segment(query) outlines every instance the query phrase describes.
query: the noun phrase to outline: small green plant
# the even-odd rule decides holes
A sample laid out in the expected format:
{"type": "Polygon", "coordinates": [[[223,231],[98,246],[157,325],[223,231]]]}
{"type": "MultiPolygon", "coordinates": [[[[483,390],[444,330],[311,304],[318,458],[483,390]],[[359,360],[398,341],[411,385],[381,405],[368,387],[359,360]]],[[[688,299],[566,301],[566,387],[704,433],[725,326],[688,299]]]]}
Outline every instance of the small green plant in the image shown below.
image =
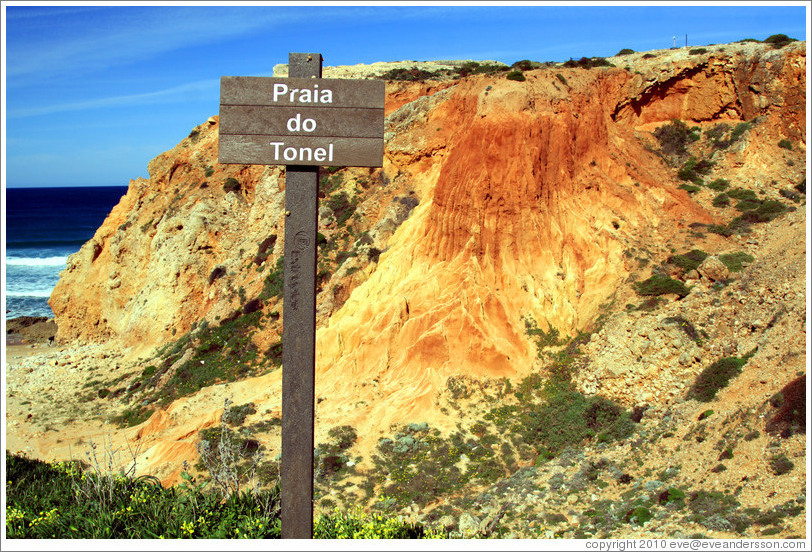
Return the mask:
{"type": "Polygon", "coordinates": [[[713,190],[720,192],[729,187],[730,184],[729,181],[723,178],[718,178],[706,184],[707,187],[713,190]]]}
{"type": "Polygon", "coordinates": [[[236,178],[230,177],[225,181],[224,186],[224,191],[228,193],[229,192],[239,192],[241,188],[241,184],[236,178]]]}
{"type": "Polygon", "coordinates": [[[770,461],[770,468],[771,472],[775,475],[782,475],[787,473],[794,468],[794,463],[788,459],[784,453],[774,456],[770,461]]]}
{"type": "Polygon", "coordinates": [[[679,178],[682,180],[690,181],[697,185],[703,185],[704,182],[702,176],[708,174],[714,165],[711,161],[703,159],[698,159],[695,157],[691,157],[681,168],[678,173],[679,178]]]}
{"type": "Polygon", "coordinates": [[[787,139],[783,139],[778,142],[778,147],[792,151],[791,150],[793,149],[792,142],[787,139]]]}
{"type": "Polygon", "coordinates": [[[689,390],[686,398],[691,399],[695,399],[701,402],[708,402],[715,398],[716,394],[729,383],[729,381],[741,373],[742,369],[753,353],[751,353],[742,358],[734,357],[726,357],[716,361],[702,371],[697,377],[693,385],[689,390]]]}
{"type": "Polygon", "coordinates": [[[524,72],[517,70],[515,70],[510,72],[505,76],[509,80],[517,81],[521,82],[526,80],[526,78],[523,73],[524,72]]]}
{"type": "Polygon", "coordinates": [[[697,419],[699,421],[703,420],[713,415],[714,413],[713,409],[709,409],[702,412],[697,419]]]}
{"type": "Polygon", "coordinates": [[[737,141],[743,134],[752,128],[752,124],[747,122],[741,122],[736,125],[732,131],[730,140],[733,142],[737,141]]]}
{"type": "Polygon", "coordinates": [[[616,55],[617,56],[634,54],[636,52],[632,49],[628,48],[624,48],[619,51],[616,55]]]}
{"type": "Polygon", "coordinates": [[[754,257],[744,252],[736,252],[734,253],[718,255],[720,260],[731,272],[741,272],[744,268],[745,264],[749,264],[754,261],[754,257]]]}
{"type": "Polygon", "coordinates": [[[668,294],[675,294],[682,298],[688,295],[690,289],[686,287],[684,283],[678,280],[676,280],[664,275],[656,274],[636,285],[636,292],[642,296],[656,296],[668,294]]]}
{"type": "Polygon", "coordinates": [[[661,493],[658,498],[658,502],[663,505],[668,504],[674,504],[680,506],[684,506],[686,497],[685,493],[681,490],[674,487],[670,487],[661,493]]]}
{"type": "Polygon", "coordinates": [[[684,122],[679,119],[673,119],[670,123],[661,126],[656,129],[653,134],[660,144],[662,152],[667,155],[671,155],[682,156],[687,154],[687,145],[692,141],[691,134],[691,130],[684,122]]]}
{"type": "Polygon", "coordinates": [[[708,254],[701,250],[695,249],[691,251],[683,254],[668,257],[667,263],[675,265],[687,272],[688,271],[697,269],[702,262],[708,257],[708,254]]]}
{"type": "Polygon", "coordinates": [[[689,55],[699,55],[707,53],[709,51],[705,48],[694,48],[689,50],[689,55]]]}
{"type": "Polygon", "coordinates": [[[627,512],[625,518],[627,522],[636,525],[642,525],[646,523],[651,520],[653,516],[648,508],[640,506],[632,509],[627,512]]]}
{"type": "Polygon", "coordinates": [[[726,207],[730,205],[730,200],[729,196],[725,193],[721,193],[716,195],[712,201],[713,206],[718,207],[726,207]]]}
{"type": "Polygon", "coordinates": [[[778,49],[783,47],[793,42],[797,42],[797,39],[791,38],[784,34],[775,34],[770,36],[763,41],[764,43],[771,44],[774,49],[778,49]]]}
{"type": "Polygon", "coordinates": [[[566,78],[563,74],[559,73],[556,73],[556,76],[560,82],[566,86],[568,86],[568,82],[566,78]]]}

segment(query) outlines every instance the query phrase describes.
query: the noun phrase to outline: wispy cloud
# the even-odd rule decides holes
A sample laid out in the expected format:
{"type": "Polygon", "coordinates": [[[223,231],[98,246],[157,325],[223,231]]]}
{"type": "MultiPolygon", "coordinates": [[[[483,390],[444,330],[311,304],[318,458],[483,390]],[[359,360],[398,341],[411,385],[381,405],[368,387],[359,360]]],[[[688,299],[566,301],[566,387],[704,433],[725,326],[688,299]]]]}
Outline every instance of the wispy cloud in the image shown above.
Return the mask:
{"type": "Polygon", "coordinates": [[[7,8],[7,82],[10,87],[67,75],[87,74],[141,60],[156,58],[173,51],[245,36],[260,30],[271,32],[276,27],[304,17],[304,11],[292,12],[285,9],[257,9],[245,8],[238,10],[222,7],[172,7],[160,6],[122,7],[118,6],[69,10],[43,7],[7,8]]]}
{"type": "Polygon", "coordinates": [[[118,107],[139,104],[162,102],[181,101],[186,99],[191,95],[208,95],[217,98],[220,82],[216,79],[211,79],[186,84],[162,90],[144,93],[101,98],[85,101],[9,110],[6,118],[11,119],[36,116],[53,114],[62,112],[77,111],[110,107],[118,107]]]}

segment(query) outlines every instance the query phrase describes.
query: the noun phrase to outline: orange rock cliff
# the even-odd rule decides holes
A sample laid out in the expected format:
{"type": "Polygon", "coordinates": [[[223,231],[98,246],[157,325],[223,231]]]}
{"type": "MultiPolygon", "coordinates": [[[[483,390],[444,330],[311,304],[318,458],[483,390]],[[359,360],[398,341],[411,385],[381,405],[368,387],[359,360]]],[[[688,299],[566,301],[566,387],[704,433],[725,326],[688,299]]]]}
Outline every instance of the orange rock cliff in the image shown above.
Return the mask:
{"type": "MultiPolygon", "coordinates": [[[[610,58],[616,67],[588,69],[547,66],[525,72],[525,82],[486,74],[429,83],[387,82],[386,152],[382,169],[341,169],[339,189],[357,205],[350,221],[355,254],[338,263],[318,282],[317,389],[320,416],[330,425],[352,423],[361,435],[397,421],[420,421],[439,409],[437,398],[451,376],[518,379],[530,373],[537,353],[527,325],[571,335],[591,328],[633,268],[626,252],[642,244],[652,250],[667,250],[672,235],[694,223],[715,223],[718,216],[692,199],[660,154],[650,131],[676,118],[698,126],[760,120],[748,137],[750,147],[721,152],[731,173],[754,179],[765,168],[772,144],[785,137],[805,145],[805,41],[775,51],[762,44],[731,45],[700,55],[665,50],[648,59],[639,54],[610,58]]],[[[205,320],[213,326],[262,293],[265,279],[283,253],[285,179],[283,167],[217,165],[218,118],[214,116],[194,129],[190,136],[149,163],[149,179],[136,179],[92,239],[71,257],[51,298],[60,341],[113,341],[142,351],[172,341],[205,320]]],[[[323,197],[319,231],[329,243],[342,226],[323,197]]],[[[252,338],[263,350],[281,338],[281,316],[270,321],[252,338]]],[[[279,297],[263,300],[263,312],[279,314],[283,306],[279,297]]]]}

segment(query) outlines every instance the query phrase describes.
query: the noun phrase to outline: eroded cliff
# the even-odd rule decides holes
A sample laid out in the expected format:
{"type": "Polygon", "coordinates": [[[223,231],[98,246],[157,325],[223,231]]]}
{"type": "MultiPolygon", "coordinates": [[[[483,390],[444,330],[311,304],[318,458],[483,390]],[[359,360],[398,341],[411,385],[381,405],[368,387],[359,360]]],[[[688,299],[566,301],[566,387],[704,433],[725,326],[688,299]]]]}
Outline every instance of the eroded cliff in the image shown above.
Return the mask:
{"type": "MultiPolygon", "coordinates": [[[[324,170],[321,188],[317,361],[318,431],[350,423],[370,448],[384,428],[399,422],[429,420],[441,428],[457,423],[441,401],[451,378],[519,379],[529,374],[537,362],[535,339],[528,329],[574,336],[614,309],[644,265],[631,252],[644,251],[653,262],[689,245],[690,230],[698,225],[724,224],[731,216],[683,190],[672,160],[663,155],[651,131],[677,118],[706,130],[720,123],[751,122],[751,129],[728,149],[712,152],[718,170],[739,185],[773,194],[800,181],[805,167],[776,171],[777,141],[785,137],[805,149],[805,42],[774,50],[764,44],[736,44],[695,56],[681,50],[613,57],[616,67],[587,69],[546,66],[524,72],[524,82],[490,74],[412,83],[388,82],[384,168],[324,170]]],[[[217,165],[217,116],[198,126],[176,147],[149,164],[150,179],[137,179],[95,235],[70,262],[51,298],[62,342],[111,340],[144,353],[197,329],[261,312],[249,337],[253,350],[264,354],[280,341],[282,301],[274,280],[284,248],[284,171],[278,167],[217,165]]],[[[138,436],[178,451],[176,425],[202,423],[200,416],[179,417],[187,398],[162,406],[138,436]]],[[[259,372],[238,394],[278,414],[280,371],[259,372]]],[[[166,364],[165,379],[181,366],[184,350],[166,364]]],[[[214,409],[218,406],[199,397],[196,408],[214,409]]],[[[194,458],[191,446],[174,459],[194,458]]]]}

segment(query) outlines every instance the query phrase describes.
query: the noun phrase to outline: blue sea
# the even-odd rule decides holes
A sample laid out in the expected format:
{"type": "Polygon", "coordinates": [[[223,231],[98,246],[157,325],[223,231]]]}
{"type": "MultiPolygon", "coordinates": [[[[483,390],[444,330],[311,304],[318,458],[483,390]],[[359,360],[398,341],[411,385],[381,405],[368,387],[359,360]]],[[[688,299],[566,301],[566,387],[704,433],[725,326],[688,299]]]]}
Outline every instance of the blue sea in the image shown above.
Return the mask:
{"type": "Polygon", "coordinates": [[[127,187],[10,188],[6,190],[6,235],[5,278],[6,320],[22,316],[36,316],[53,317],[53,313],[47,302],[59,278],[59,273],[66,268],[67,256],[78,251],[84,243],[91,239],[108,214],[127,191],[127,187]]]}

